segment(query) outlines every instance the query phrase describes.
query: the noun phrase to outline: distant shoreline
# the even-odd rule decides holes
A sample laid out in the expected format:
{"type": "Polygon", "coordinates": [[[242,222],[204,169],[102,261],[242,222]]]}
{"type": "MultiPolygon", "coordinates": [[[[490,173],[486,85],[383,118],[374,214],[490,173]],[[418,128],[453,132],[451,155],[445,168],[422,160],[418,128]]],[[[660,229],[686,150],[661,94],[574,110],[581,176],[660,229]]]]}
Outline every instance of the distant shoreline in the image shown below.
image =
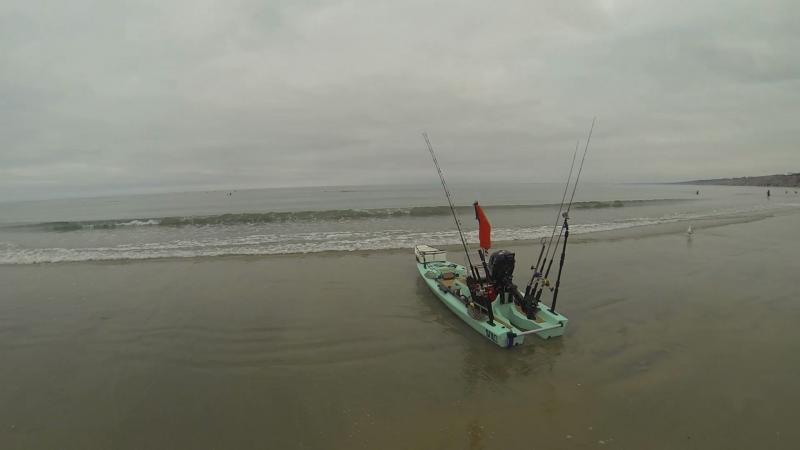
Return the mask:
{"type": "Polygon", "coordinates": [[[718,185],[741,186],[776,187],[800,187],[800,173],[793,173],[782,175],[773,175],[746,177],[729,178],[698,180],[669,183],[671,184],[688,185],[718,185]]]}

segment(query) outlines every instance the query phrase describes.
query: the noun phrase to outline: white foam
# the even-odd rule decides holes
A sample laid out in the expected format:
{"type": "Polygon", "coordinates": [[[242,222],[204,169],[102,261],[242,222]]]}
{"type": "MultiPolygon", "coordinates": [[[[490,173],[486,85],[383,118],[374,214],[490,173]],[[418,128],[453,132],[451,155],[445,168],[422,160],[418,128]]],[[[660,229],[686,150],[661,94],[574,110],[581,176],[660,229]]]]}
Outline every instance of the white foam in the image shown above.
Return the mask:
{"type": "MultiPolygon", "coordinates": [[[[273,235],[257,235],[227,238],[212,238],[192,240],[179,240],[157,243],[128,244],[111,247],[77,248],[0,248],[0,264],[25,264],[63,262],[119,260],[133,260],[175,257],[197,257],[231,255],[262,255],[386,249],[410,248],[421,242],[433,245],[455,245],[461,242],[456,231],[438,231],[430,232],[399,230],[348,232],[321,232],[273,235]]],[[[527,228],[507,229],[501,228],[493,230],[493,238],[497,241],[527,240],[548,236],[552,229],[548,226],[527,228]]],[[[575,233],[580,233],[629,227],[635,224],[604,224],[578,225],[574,227],[575,233]]],[[[469,242],[474,243],[478,241],[476,232],[471,232],[466,236],[469,242]]]]}
{"type": "Polygon", "coordinates": [[[148,226],[159,225],[160,221],[156,219],[151,219],[147,220],[132,220],[128,222],[124,222],[116,224],[116,226],[126,227],[131,226],[148,226]]]}
{"type": "MultiPolygon", "coordinates": [[[[0,242],[0,264],[26,264],[83,261],[134,260],[161,258],[179,258],[233,255],[261,255],[410,248],[420,243],[436,246],[461,244],[456,230],[436,231],[417,231],[402,229],[375,231],[325,231],[272,234],[253,234],[242,236],[208,237],[91,248],[25,248],[0,242]]],[[[669,214],[655,218],[649,217],[631,218],[610,222],[572,225],[571,232],[575,234],[614,230],[742,213],[750,213],[777,208],[767,205],[757,205],[746,208],[728,208],[702,213],[685,213],[669,214]]],[[[531,240],[551,236],[552,226],[514,228],[493,228],[493,241],[531,240]]],[[[470,243],[478,243],[477,232],[471,231],[466,236],[470,243]]],[[[132,221],[131,226],[148,225],[150,221],[132,221]]]]}

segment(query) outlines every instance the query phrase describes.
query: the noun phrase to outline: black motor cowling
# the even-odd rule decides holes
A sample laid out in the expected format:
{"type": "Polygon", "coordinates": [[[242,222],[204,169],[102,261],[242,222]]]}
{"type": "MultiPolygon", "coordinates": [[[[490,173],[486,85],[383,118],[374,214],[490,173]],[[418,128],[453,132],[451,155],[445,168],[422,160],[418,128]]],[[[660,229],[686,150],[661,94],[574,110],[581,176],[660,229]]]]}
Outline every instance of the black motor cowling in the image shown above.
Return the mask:
{"type": "Polygon", "coordinates": [[[492,253],[489,259],[489,267],[491,274],[491,278],[495,283],[503,285],[510,285],[512,281],[515,264],[515,253],[505,250],[499,250],[493,253],[492,253]]]}

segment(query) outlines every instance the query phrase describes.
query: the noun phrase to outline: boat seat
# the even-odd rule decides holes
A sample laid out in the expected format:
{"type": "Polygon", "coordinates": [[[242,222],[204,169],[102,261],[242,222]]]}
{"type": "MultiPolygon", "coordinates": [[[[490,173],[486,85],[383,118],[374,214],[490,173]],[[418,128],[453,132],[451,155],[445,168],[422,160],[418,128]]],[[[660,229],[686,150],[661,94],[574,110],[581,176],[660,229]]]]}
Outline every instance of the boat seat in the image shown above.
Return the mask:
{"type": "Polygon", "coordinates": [[[446,279],[440,278],[436,280],[439,285],[445,286],[449,289],[453,286],[456,280],[454,278],[446,279]]]}
{"type": "Polygon", "coordinates": [[[465,302],[467,301],[467,297],[463,294],[460,287],[455,284],[454,280],[449,280],[445,281],[441,280],[437,280],[437,287],[443,292],[448,293],[459,299],[460,301],[465,302]]]}

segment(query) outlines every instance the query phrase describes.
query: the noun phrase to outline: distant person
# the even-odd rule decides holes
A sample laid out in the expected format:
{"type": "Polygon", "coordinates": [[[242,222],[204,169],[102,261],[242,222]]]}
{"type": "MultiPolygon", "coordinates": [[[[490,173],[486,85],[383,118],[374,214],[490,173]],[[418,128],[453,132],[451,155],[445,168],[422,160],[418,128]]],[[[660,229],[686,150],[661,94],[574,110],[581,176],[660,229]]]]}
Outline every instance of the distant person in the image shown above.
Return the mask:
{"type": "Polygon", "coordinates": [[[700,195],[700,191],[698,189],[696,192],[696,195],[700,196],[698,195],[700,195]]]}
{"type": "Polygon", "coordinates": [[[767,191],[767,198],[769,198],[771,194],[769,188],[767,191]]]}

